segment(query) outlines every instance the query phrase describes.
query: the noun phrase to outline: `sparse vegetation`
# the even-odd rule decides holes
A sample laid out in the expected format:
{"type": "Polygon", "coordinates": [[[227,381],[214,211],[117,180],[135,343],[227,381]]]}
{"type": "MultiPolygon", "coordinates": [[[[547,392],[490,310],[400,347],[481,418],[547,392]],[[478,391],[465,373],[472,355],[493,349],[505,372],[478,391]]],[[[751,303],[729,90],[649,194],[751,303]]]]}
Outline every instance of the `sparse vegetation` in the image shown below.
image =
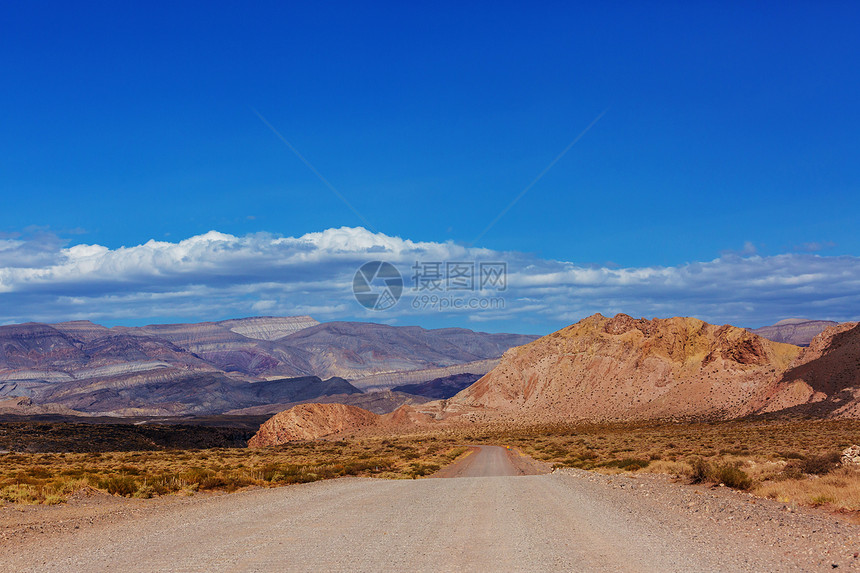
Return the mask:
{"type": "Polygon", "coordinates": [[[509,445],[557,467],[574,467],[607,473],[647,472],[672,474],[688,482],[724,485],[785,502],[819,505],[847,511],[860,511],[860,470],[838,466],[838,457],[843,448],[860,441],[860,421],[773,421],[669,424],[560,425],[524,427],[502,426],[472,426],[409,436],[361,437],[332,441],[302,442],[262,449],[222,448],[151,451],[72,453],[0,453],[0,500],[19,503],[58,503],[85,485],[116,495],[141,497],[212,490],[231,491],[251,486],[271,487],[345,476],[368,476],[407,479],[425,477],[466,453],[465,443],[509,445]]]}
{"type": "Polygon", "coordinates": [[[471,442],[511,444],[537,459],[551,463],[556,467],[573,467],[607,473],[630,472],[651,472],[672,474],[691,483],[720,484],[782,501],[813,505],[823,505],[844,511],[860,511],[860,470],[838,466],[840,452],[851,444],[860,443],[860,420],[797,421],[749,421],[686,423],[657,423],[590,425],[550,425],[525,428],[503,427],[470,430],[471,442]]]}
{"type": "Polygon", "coordinates": [[[302,483],[344,476],[373,476],[393,478],[413,478],[429,475],[464,453],[466,448],[456,446],[453,438],[433,439],[402,437],[383,440],[374,438],[296,443],[264,449],[224,448],[197,450],[182,450],[93,453],[0,453],[0,501],[19,503],[60,503],[75,491],[85,487],[92,487],[114,495],[145,498],[166,494],[216,490],[229,492],[251,486],[266,487],[302,483]]]}

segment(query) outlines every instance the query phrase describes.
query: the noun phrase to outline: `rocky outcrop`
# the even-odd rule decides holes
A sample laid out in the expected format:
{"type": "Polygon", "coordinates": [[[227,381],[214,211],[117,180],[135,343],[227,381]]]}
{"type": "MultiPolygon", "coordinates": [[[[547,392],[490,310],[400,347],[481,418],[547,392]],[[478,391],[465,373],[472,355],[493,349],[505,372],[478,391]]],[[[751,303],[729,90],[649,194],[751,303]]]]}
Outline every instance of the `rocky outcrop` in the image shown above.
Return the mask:
{"type": "Polygon", "coordinates": [[[856,445],[853,445],[843,450],[840,457],[840,463],[844,466],[856,467],[860,466],[860,446],[856,445]]]}
{"type": "Polygon", "coordinates": [[[837,325],[836,322],[824,320],[786,319],[771,326],[767,326],[751,330],[756,334],[772,341],[792,344],[800,346],[808,346],[814,338],[827,328],[837,325]]]}
{"type": "Polygon", "coordinates": [[[380,416],[357,407],[340,404],[321,404],[312,403],[299,405],[276,415],[264,423],[259,430],[248,442],[249,447],[263,447],[301,440],[310,440],[347,431],[353,431],[378,425],[380,416]]]}
{"type": "Polygon", "coordinates": [[[741,328],[711,325],[693,318],[635,319],[622,314],[609,319],[598,314],[529,344],[506,352],[499,366],[474,384],[451,399],[445,406],[446,413],[468,413],[470,417],[515,419],[529,422],[646,420],[651,419],[726,419],[753,413],[778,380],[778,374],[786,370],[801,353],[800,347],[769,341],[741,328]]]}
{"type": "Polygon", "coordinates": [[[402,406],[390,413],[379,415],[358,407],[342,404],[309,403],[299,405],[277,414],[265,422],[257,433],[248,443],[249,447],[263,447],[287,443],[293,441],[310,440],[359,432],[400,432],[413,430],[435,422],[431,417],[409,405],[402,406]]]}

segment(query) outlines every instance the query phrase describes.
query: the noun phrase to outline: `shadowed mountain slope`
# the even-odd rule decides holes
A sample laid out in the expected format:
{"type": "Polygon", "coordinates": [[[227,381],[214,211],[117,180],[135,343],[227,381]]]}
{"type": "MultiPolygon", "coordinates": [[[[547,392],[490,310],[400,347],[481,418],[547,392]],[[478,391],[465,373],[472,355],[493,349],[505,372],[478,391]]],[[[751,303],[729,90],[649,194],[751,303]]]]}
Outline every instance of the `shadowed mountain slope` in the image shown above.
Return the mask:
{"type": "Polygon", "coordinates": [[[410,384],[394,387],[392,391],[402,392],[410,394],[422,396],[433,399],[446,399],[452,397],[472,384],[483,376],[479,374],[464,373],[466,374],[457,374],[416,384],[410,384]]]}

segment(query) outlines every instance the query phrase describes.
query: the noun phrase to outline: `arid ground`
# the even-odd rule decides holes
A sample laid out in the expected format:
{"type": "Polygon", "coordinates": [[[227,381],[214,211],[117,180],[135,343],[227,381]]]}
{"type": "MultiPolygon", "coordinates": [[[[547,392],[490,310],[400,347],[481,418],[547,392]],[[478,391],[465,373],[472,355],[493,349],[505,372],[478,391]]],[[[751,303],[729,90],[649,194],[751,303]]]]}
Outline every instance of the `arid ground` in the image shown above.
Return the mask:
{"type": "Polygon", "coordinates": [[[480,448],[455,463],[452,479],[393,480],[345,478],[272,489],[256,489],[229,495],[170,496],[155,500],[136,500],[99,495],[77,497],[64,506],[5,507],[0,514],[0,571],[307,571],[500,570],[701,571],[780,571],[848,569],[860,566],[860,527],[823,512],[758,498],[726,487],[677,485],[664,476],[640,473],[611,476],[571,468],[540,474],[541,467],[512,449],[480,448]]]}

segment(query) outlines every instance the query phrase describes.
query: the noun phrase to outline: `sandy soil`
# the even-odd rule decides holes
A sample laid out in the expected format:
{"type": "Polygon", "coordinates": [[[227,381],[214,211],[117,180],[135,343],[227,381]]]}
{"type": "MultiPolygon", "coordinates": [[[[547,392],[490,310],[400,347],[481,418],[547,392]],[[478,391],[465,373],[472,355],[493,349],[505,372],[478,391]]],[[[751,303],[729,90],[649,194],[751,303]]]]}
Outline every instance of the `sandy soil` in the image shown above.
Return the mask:
{"type": "Polygon", "coordinates": [[[0,571],[431,571],[599,570],[604,571],[812,571],[860,569],[860,527],[821,512],[798,509],[723,488],[674,484],[665,477],[646,474],[608,476],[577,470],[563,470],[541,475],[522,475],[510,460],[517,457],[502,449],[482,448],[461,464],[460,476],[454,479],[387,480],[348,478],[275,489],[261,489],[226,495],[140,501],[86,498],[64,507],[0,510],[0,571]],[[488,475],[511,471],[519,475],[488,475]]]}

